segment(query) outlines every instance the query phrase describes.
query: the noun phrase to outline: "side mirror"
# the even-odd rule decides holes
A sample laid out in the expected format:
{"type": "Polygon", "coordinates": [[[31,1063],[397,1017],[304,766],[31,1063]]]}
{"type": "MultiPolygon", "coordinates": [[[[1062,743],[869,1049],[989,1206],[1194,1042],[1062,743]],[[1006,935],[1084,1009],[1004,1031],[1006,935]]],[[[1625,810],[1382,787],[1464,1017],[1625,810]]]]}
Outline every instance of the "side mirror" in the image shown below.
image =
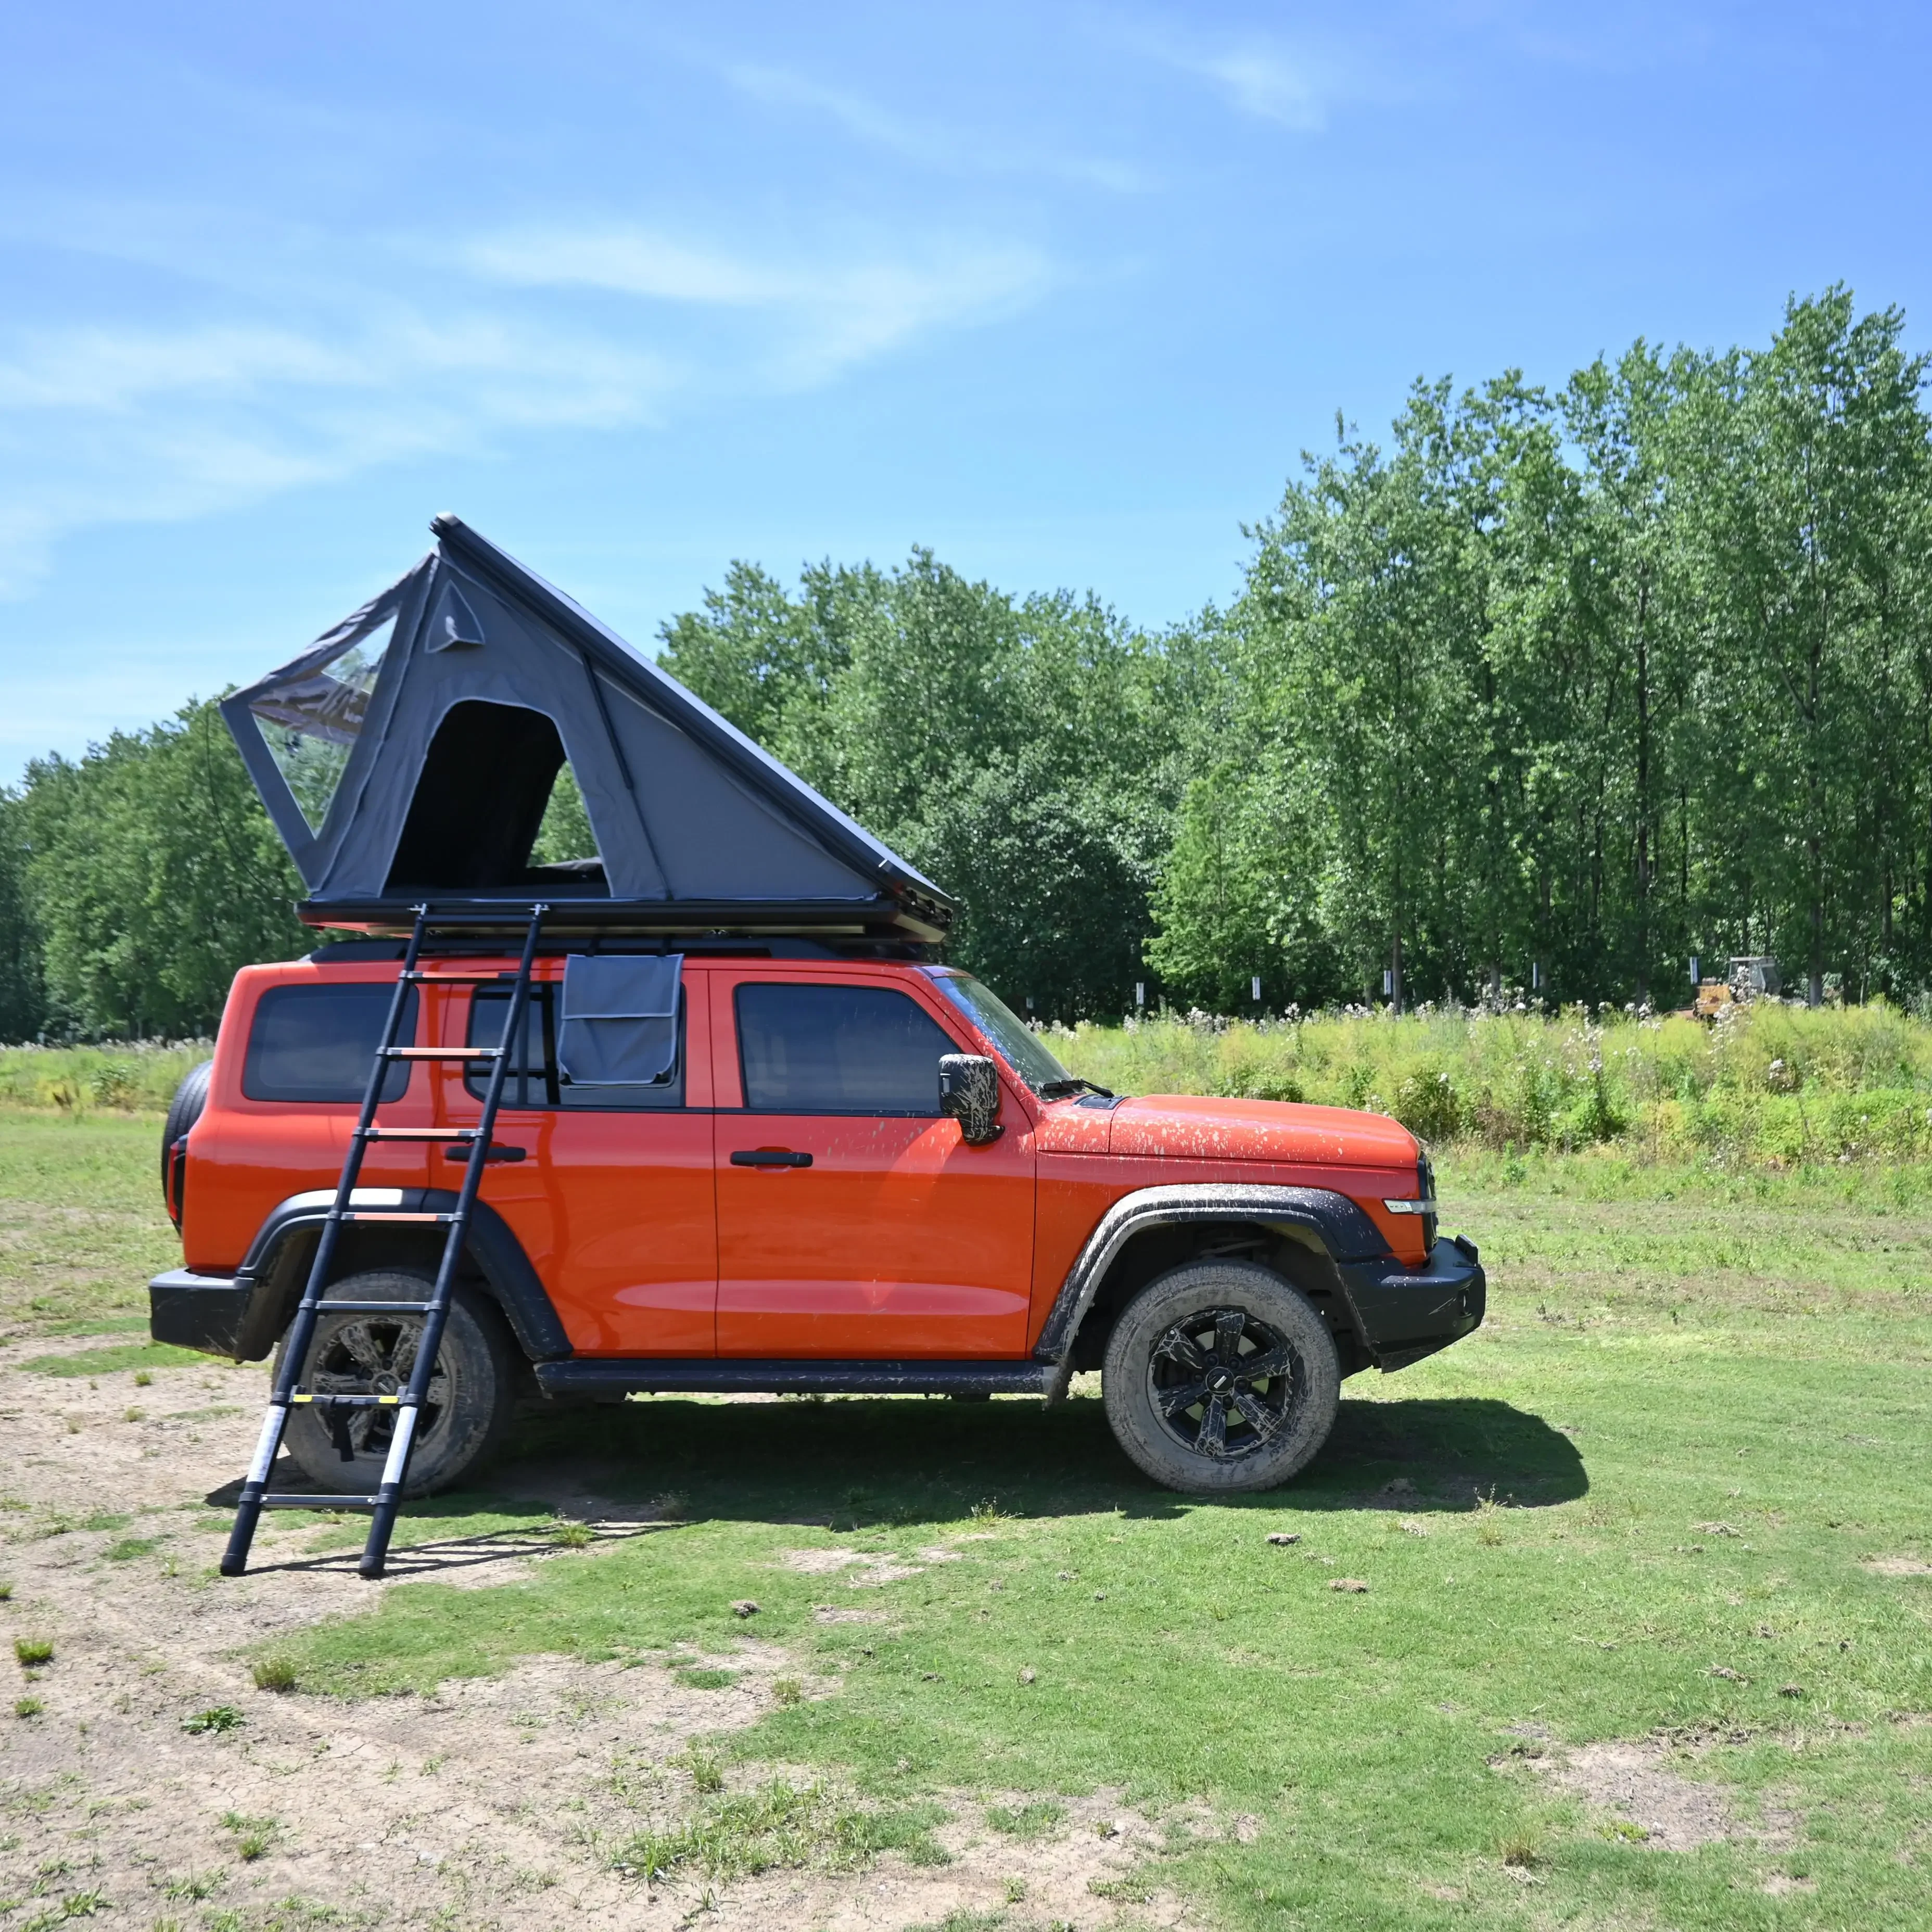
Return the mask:
{"type": "Polygon", "coordinates": [[[995,1064],[989,1057],[952,1053],[940,1057],[938,1062],[940,1112],[960,1122],[962,1138],[968,1144],[983,1145],[998,1138],[1003,1131],[998,1119],[1000,1100],[1000,1082],[995,1064]]]}

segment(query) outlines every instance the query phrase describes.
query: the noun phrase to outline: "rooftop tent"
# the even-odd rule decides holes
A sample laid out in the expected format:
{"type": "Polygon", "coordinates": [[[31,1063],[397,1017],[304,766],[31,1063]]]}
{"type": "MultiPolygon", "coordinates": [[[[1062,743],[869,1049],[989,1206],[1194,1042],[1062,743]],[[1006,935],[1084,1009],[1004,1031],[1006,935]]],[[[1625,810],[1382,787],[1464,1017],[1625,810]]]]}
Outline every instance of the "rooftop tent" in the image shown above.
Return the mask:
{"type": "Polygon", "coordinates": [[[552,929],[865,934],[931,942],[943,936],[953,911],[944,893],[589,614],[451,515],[434,522],[438,547],[417,566],[280,669],[223,700],[224,715],[310,895],[299,910],[310,924],[388,929],[427,901],[443,916],[473,908],[480,920],[541,896],[553,904],[552,929]],[[567,760],[578,781],[598,851],[565,865],[533,865],[530,855],[554,782],[567,760]]]}

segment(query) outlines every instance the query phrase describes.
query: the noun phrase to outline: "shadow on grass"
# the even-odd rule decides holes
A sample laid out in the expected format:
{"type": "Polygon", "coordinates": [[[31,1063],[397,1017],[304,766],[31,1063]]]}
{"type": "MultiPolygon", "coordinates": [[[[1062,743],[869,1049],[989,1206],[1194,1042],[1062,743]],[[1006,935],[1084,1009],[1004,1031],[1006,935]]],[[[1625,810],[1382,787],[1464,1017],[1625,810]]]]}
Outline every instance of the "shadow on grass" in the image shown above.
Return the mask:
{"type": "MultiPolygon", "coordinates": [[[[406,1502],[386,1563],[389,1580],[409,1580],[513,1564],[571,1550],[601,1549],[682,1526],[647,1510],[614,1504],[591,1520],[566,1515],[548,1501],[469,1490],[406,1502]],[[436,1524],[508,1517],[521,1520],[452,1537],[427,1534],[436,1524]]],[[[249,1565],[251,1574],[354,1571],[359,1562],[366,1533],[367,1515],[346,1505],[338,1513],[321,1508],[296,1515],[297,1524],[343,1532],[340,1546],[299,1557],[264,1562],[257,1552],[249,1565]]],[[[270,1492],[308,1491],[308,1480],[285,1459],[278,1463],[270,1492]]],[[[211,1508],[231,1511],[238,1504],[242,1485],[239,1478],[206,1494],[203,1502],[211,1508]]],[[[515,1468],[499,1466],[496,1475],[514,1478],[515,1468]]]]}
{"type": "MultiPolygon", "coordinates": [[[[975,1512],[1034,1516],[1120,1513],[1141,1520],[1180,1517],[1196,1500],[1160,1489],[1130,1466],[1114,1442],[1098,1401],[1077,1398],[1052,1411],[1028,1401],[963,1403],[922,1398],[706,1402],[667,1396],[604,1408],[561,1409],[526,1418],[485,1479],[490,1494],[437,1498],[406,1514],[554,1514],[604,1524],[662,1518],[818,1524],[836,1530],[954,1523],[975,1512]]],[[[1588,1492],[1588,1475],[1575,1444],[1540,1420],[1498,1400],[1472,1398],[1343,1403],[1328,1445],[1300,1478],[1276,1490],[1227,1498],[1222,1506],[1271,1510],[1396,1509],[1410,1514],[1471,1510],[1484,1498],[1523,1508],[1572,1501],[1588,1492]]]]}

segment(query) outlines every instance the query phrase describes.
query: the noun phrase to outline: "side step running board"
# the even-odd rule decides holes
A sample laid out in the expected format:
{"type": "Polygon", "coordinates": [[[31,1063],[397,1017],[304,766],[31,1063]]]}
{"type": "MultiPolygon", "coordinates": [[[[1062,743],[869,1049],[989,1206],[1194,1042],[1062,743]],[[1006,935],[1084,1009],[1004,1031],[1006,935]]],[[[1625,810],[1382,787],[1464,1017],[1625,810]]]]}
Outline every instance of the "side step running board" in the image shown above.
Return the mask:
{"type": "Polygon", "coordinates": [[[577,1359],[534,1364],[534,1372],[546,1395],[577,1396],[614,1401],[633,1393],[808,1393],[854,1394],[1044,1394],[1057,1371],[1054,1365],[1030,1360],[765,1360],[704,1358],[577,1359]]]}

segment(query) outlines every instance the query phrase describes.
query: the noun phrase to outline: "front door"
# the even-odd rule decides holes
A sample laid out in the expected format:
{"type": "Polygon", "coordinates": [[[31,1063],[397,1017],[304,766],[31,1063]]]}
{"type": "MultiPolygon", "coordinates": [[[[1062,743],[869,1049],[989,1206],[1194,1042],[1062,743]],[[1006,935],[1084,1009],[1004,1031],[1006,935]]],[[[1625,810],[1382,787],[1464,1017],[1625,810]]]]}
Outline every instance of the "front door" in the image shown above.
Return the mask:
{"type": "Polygon", "coordinates": [[[718,1352],[724,1357],[968,1359],[1023,1356],[1031,1276],[1035,1162],[1030,1121],[1010,1086],[1004,1098],[1002,1136],[987,1146],[970,1147],[938,1108],[938,1059],[945,1053],[978,1050],[950,1033],[936,998],[929,1004],[897,975],[788,977],[778,970],[715,976],[712,1026],[719,1078],[715,1128],[718,1234],[718,1352]]]}

